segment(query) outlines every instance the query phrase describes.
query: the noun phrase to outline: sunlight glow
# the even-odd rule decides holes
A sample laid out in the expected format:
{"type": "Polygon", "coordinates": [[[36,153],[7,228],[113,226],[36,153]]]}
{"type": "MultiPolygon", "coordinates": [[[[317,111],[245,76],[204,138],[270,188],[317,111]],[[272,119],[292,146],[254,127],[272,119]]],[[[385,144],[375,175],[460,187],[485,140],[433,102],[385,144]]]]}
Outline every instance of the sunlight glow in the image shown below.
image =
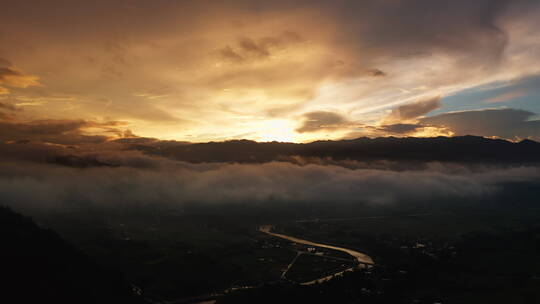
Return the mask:
{"type": "Polygon", "coordinates": [[[294,142],[297,134],[294,131],[295,126],[293,121],[282,119],[276,119],[274,120],[267,120],[259,123],[256,127],[257,129],[256,134],[256,140],[261,141],[270,142],[268,141],[290,142],[294,142]]]}

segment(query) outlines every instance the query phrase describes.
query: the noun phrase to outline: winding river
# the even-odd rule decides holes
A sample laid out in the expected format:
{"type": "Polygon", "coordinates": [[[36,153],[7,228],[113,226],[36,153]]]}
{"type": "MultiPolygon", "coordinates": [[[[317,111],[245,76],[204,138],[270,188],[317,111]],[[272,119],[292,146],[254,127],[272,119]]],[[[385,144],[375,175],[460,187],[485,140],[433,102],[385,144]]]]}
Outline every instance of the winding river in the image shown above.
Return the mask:
{"type": "MultiPolygon", "coordinates": [[[[365,254],[351,249],[334,246],[305,240],[291,236],[286,235],[277,233],[271,232],[272,226],[270,225],[259,226],[259,231],[269,235],[287,240],[296,243],[312,246],[324,248],[331,249],[344,252],[352,256],[356,259],[359,264],[359,267],[370,267],[374,265],[372,258],[365,254]]],[[[345,272],[354,270],[355,266],[347,269],[312,281],[301,283],[303,285],[309,285],[326,281],[332,279],[333,277],[341,275],[345,272]]]]}

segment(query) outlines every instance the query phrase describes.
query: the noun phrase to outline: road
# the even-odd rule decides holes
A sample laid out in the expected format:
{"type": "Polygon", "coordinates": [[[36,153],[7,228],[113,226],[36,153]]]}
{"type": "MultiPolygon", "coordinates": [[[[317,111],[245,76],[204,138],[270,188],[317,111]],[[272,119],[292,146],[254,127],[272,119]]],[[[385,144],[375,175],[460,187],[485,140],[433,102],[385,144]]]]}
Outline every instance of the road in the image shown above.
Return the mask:
{"type": "Polygon", "coordinates": [[[282,272],[281,279],[284,279],[286,274],[294,264],[298,258],[302,253],[303,252],[297,252],[297,254],[291,262],[287,267],[283,273],[282,272]]]}

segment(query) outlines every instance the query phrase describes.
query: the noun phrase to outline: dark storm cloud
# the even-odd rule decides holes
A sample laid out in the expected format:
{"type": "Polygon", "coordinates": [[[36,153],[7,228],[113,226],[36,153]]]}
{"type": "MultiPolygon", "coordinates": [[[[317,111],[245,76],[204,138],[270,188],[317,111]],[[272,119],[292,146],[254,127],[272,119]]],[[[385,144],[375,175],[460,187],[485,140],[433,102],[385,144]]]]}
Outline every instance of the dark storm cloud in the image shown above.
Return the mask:
{"type": "MultiPolygon", "coordinates": [[[[36,81],[40,78],[38,77],[27,74],[16,68],[12,66],[11,62],[4,59],[0,58],[0,85],[4,85],[12,87],[21,88],[25,88],[31,86],[38,86],[40,82],[36,81]]],[[[9,90],[3,87],[0,87],[0,95],[9,93],[9,90]]]]}
{"type": "Polygon", "coordinates": [[[11,62],[10,62],[7,60],[3,58],[0,58],[0,68],[4,68],[8,67],[12,65],[11,62]]]}
{"type": "Polygon", "coordinates": [[[515,139],[532,138],[538,140],[540,139],[540,120],[530,120],[536,114],[528,111],[516,109],[485,109],[487,110],[466,111],[440,114],[435,116],[422,118],[419,122],[424,125],[442,127],[449,129],[456,135],[464,135],[495,136],[510,139],[515,139]]]}
{"type": "Polygon", "coordinates": [[[349,27],[349,33],[362,38],[358,41],[364,47],[385,53],[390,52],[396,54],[401,53],[406,56],[419,52],[427,54],[431,52],[443,50],[474,55],[476,60],[485,61],[499,58],[507,43],[507,37],[504,31],[498,25],[499,19],[509,8],[518,7],[523,4],[535,5],[533,1],[490,0],[468,1],[463,0],[449,1],[409,0],[411,1],[341,1],[333,8],[336,12],[349,27]],[[479,58],[483,54],[484,58],[479,58]]]}
{"type": "Polygon", "coordinates": [[[327,129],[337,129],[342,128],[349,125],[349,122],[341,115],[337,113],[324,111],[317,111],[303,114],[304,123],[295,130],[300,133],[309,132],[315,132],[327,129]]]}
{"type": "Polygon", "coordinates": [[[99,122],[80,120],[46,120],[22,121],[14,119],[0,121],[0,141],[38,141],[56,144],[72,144],[95,143],[99,143],[107,140],[108,136],[102,135],[87,135],[83,130],[87,128],[94,128],[98,129],[102,132],[108,133],[112,136],[122,132],[118,127],[122,126],[122,122],[113,121],[109,122],[99,122]]]}
{"type": "Polygon", "coordinates": [[[273,52],[281,50],[291,45],[302,41],[302,39],[296,32],[287,31],[277,36],[268,36],[256,39],[245,37],[238,39],[237,43],[232,46],[228,45],[218,51],[219,55],[224,59],[234,62],[242,62],[249,60],[266,59],[271,56],[273,52]]]}
{"type": "Polygon", "coordinates": [[[10,76],[20,76],[22,75],[18,72],[8,67],[0,67],[0,81],[4,81],[10,76]]]}
{"type": "Polygon", "coordinates": [[[400,122],[404,121],[413,120],[434,110],[440,107],[440,100],[442,97],[438,96],[427,99],[418,101],[410,104],[406,104],[393,109],[391,113],[385,118],[384,122],[400,122]]]}
{"type": "MultiPolygon", "coordinates": [[[[242,22],[243,18],[230,13],[236,11],[242,11],[252,15],[263,15],[268,12],[291,12],[295,10],[311,10],[320,11],[338,20],[340,42],[358,43],[373,49],[396,52],[407,50],[411,52],[440,48],[445,48],[460,51],[481,47],[482,51],[498,54],[505,45],[507,38],[498,25],[498,18],[513,9],[524,9],[537,3],[531,0],[485,0],[469,1],[461,0],[440,2],[427,0],[391,1],[372,0],[362,1],[347,0],[327,1],[277,1],[265,2],[257,1],[233,0],[223,4],[204,1],[184,1],[180,3],[172,3],[168,1],[133,1],[129,4],[104,1],[96,1],[74,5],[66,1],[52,1],[47,4],[35,1],[11,6],[11,14],[4,19],[13,22],[18,18],[24,20],[40,20],[42,24],[57,25],[50,30],[68,32],[72,29],[59,27],[67,20],[71,20],[78,31],[81,27],[88,31],[92,31],[89,24],[95,24],[93,17],[101,14],[103,27],[114,25],[113,30],[118,30],[123,26],[131,25],[146,31],[163,26],[171,17],[180,13],[188,21],[194,21],[205,9],[208,13],[221,10],[224,16],[230,15],[242,22]],[[122,11],[130,17],[143,19],[139,24],[125,24],[117,20],[118,13],[122,11]],[[34,6],[35,10],[29,10],[29,6],[34,6]],[[479,34],[484,39],[477,39],[479,34]]],[[[267,49],[250,39],[240,43],[242,48],[261,54],[267,54],[267,49]]]]}
{"type": "Polygon", "coordinates": [[[86,124],[83,120],[44,120],[42,121],[36,121],[29,123],[10,123],[2,125],[2,136],[14,139],[26,136],[51,134],[49,135],[56,135],[78,130],[86,124]]]}
{"type": "Polygon", "coordinates": [[[384,125],[379,127],[374,127],[376,130],[381,131],[385,133],[392,134],[408,134],[418,130],[418,129],[422,128],[422,126],[415,124],[392,124],[388,125],[384,125]]]}
{"type": "Polygon", "coordinates": [[[374,77],[379,77],[386,76],[386,73],[378,69],[368,69],[368,74],[374,77]]]}
{"type": "Polygon", "coordinates": [[[15,118],[15,116],[14,115],[2,112],[0,112],[0,120],[11,120],[15,118]]]}
{"type": "Polygon", "coordinates": [[[0,102],[0,109],[4,110],[13,111],[21,111],[22,109],[11,104],[7,103],[0,102]]]}
{"type": "Polygon", "coordinates": [[[266,57],[270,55],[270,53],[268,49],[265,45],[261,44],[257,44],[256,42],[249,38],[244,38],[240,39],[239,44],[240,48],[247,53],[252,54],[253,54],[258,57],[266,57]]]}
{"type": "Polygon", "coordinates": [[[236,52],[229,46],[227,46],[220,50],[219,49],[219,53],[222,58],[226,59],[231,61],[240,62],[244,60],[244,58],[236,52]]]}

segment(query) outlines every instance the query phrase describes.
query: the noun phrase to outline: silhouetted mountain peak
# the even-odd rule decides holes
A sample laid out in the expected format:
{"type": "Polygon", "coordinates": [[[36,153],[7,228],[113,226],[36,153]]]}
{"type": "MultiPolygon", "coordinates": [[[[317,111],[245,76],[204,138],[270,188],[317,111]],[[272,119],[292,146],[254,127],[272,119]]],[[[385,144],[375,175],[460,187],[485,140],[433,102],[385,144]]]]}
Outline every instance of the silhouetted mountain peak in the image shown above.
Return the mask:
{"type": "Polygon", "coordinates": [[[531,145],[538,144],[538,142],[528,139],[523,139],[525,140],[522,140],[518,143],[520,144],[524,144],[531,145]]]}
{"type": "Polygon", "coordinates": [[[540,144],[533,141],[518,144],[501,139],[494,139],[477,136],[467,135],[468,136],[422,138],[414,137],[384,137],[374,138],[362,137],[354,139],[333,141],[329,140],[302,144],[275,142],[265,142],[261,143],[249,140],[236,140],[221,142],[200,143],[162,146],[151,145],[141,146],[131,146],[132,149],[141,150],[150,154],[156,154],[178,160],[192,162],[247,162],[256,163],[282,160],[292,156],[358,160],[362,161],[377,160],[388,160],[480,162],[540,162],[540,144]]]}

